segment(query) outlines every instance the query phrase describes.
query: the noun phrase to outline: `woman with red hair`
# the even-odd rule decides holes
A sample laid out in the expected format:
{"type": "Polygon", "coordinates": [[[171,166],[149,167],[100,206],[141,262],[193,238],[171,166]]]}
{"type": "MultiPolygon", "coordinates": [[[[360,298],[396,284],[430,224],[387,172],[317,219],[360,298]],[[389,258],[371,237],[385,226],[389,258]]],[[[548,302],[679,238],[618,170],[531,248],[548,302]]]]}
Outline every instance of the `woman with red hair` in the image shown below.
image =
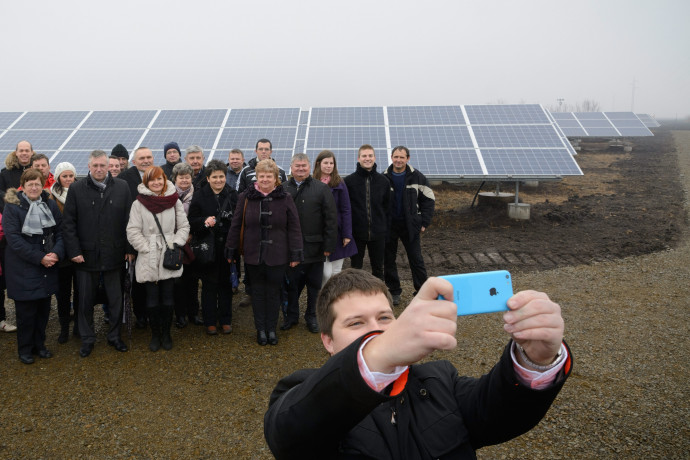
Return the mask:
{"type": "Polygon", "coordinates": [[[174,306],[174,279],[181,276],[183,269],[170,270],[162,266],[166,247],[183,246],[186,242],[189,231],[189,224],[182,203],[179,201],[175,186],[169,181],[160,167],[152,166],[146,170],[138,187],[138,195],[131,208],[129,221],[127,227],[127,237],[130,243],[138,253],[135,264],[136,281],[144,285],[146,290],[146,303],[152,334],[152,338],[149,347],[151,351],[157,351],[161,346],[166,350],[173,348],[170,332],[174,306]]]}

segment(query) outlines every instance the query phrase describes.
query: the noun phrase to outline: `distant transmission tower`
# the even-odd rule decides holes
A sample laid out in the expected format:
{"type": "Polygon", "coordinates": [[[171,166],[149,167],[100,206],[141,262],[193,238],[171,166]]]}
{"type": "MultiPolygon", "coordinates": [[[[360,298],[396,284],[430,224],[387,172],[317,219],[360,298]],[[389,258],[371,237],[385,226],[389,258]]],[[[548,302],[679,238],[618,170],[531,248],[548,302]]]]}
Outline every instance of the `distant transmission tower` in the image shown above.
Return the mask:
{"type": "Polygon", "coordinates": [[[634,107],[635,91],[637,87],[635,78],[633,78],[632,87],[631,106],[631,112],[634,112],[634,107]]]}

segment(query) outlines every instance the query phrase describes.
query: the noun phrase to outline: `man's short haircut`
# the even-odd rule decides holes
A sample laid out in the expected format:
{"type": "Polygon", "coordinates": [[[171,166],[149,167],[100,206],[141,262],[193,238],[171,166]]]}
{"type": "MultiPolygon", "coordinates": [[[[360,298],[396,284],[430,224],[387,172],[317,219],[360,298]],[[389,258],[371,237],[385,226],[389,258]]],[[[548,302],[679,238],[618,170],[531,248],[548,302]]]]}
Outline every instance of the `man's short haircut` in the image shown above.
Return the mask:
{"type": "Polygon", "coordinates": [[[209,178],[212,173],[218,171],[222,171],[224,175],[227,175],[227,168],[226,164],[219,160],[213,160],[209,161],[204,170],[207,178],[209,178]]]}
{"type": "Polygon", "coordinates": [[[332,338],[332,329],[335,319],[335,314],[333,308],[333,304],[348,294],[359,293],[372,296],[381,293],[385,295],[392,309],[393,304],[391,295],[385,283],[381,280],[370,273],[363,270],[349,268],[331,277],[323,287],[318,296],[316,304],[316,314],[319,327],[322,332],[332,338]]]}
{"type": "Polygon", "coordinates": [[[20,180],[20,185],[23,189],[26,182],[34,180],[39,179],[42,187],[45,186],[46,179],[41,172],[36,169],[32,168],[26,168],[22,174],[20,180]]]}
{"type": "Polygon", "coordinates": [[[49,166],[50,162],[48,156],[47,156],[44,154],[34,154],[32,157],[32,164],[36,161],[38,160],[45,159],[49,166]]]}
{"type": "Polygon", "coordinates": [[[270,140],[263,138],[257,141],[255,148],[255,150],[258,150],[258,147],[259,143],[268,143],[269,145],[270,150],[272,151],[272,144],[270,140]]]}
{"type": "Polygon", "coordinates": [[[258,162],[255,167],[256,178],[258,179],[258,173],[264,173],[268,172],[273,174],[276,181],[276,186],[281,184],[280,177],[279,169],[277,164],[271,159],[265,159],[258,162]]]}
{"type": "Polygon", "coordinates": [[[185,150],[187,156],[188,155],[194,153],[201,153],[203,157],[204,152],[203,149],[203,148],[198,145],[190,145],[192,146],[188,146],[185,150]]]}
{"type": "Polygon", "coordinates": [[[236,154],[240,154],[244,160],[244,155],[242,150],[236,148],[231,150],[230,150],[229,154],[235,153],[236,154]]]}
{"type": "Polygon", "coordinates": [[[171,179],[170,179],[174,184],[178,175],[188,175],[193,176],[193,169],[187,162],[182,162],[175,165],[172,170],[171,179]]]}
{"type": "Polygon", "coordinates": [[[137,153],[142,150],[146,149],[151,150],[150,148],[145,146],[141,146],[134,151],[132,159],[133,158],[134,160],[137,156],[137,153]]]}
{"type": "Polygon", "coordinates": [[[305,153],[295,153],[291,159],[291,165],[295,163],[297,161],[305,161],[309,164],[311,164],[311,163],[308,157],[305,153]]]}
{"type": "Polygon", "coordinates": [[[118,161],[118,163],[121,157],[119,157],[115,155],[111,155],[109,156],[108,157],[109,160],[113,159],[118,161]]]}
{"type": "Polygon", "coordinates": [[[365,144],[361,146],[358,151],[358,158],[362,150],[372,150],[375,154],[375,149],[369,144],[365,144]]]}
{"type": "Polygon", "coordinates": [[[22,140],[17,143],[15,148],[15,152],[20,149],[18,147],[19,143],[25,142],[29,144],[30,148],[30,149],[33,153],[34,150],[32,145],[31,142],[30,142],[26,140],[22,140]]]}
{"type": "Polygon", "coordinates": [[[88,163],[91,164],[92,160],[98,158],[103,157],[107,157],[108,155],[102,150],[95,150],[90,153],[88,163]]]}
{"type": "Polygon", "coordinates": [[[391,156],[397,151],[403,151],[405,152],[408,159],[410,158],[410,152],[408,148],[404,146],[395,146],[391,151],[391,156]]]}

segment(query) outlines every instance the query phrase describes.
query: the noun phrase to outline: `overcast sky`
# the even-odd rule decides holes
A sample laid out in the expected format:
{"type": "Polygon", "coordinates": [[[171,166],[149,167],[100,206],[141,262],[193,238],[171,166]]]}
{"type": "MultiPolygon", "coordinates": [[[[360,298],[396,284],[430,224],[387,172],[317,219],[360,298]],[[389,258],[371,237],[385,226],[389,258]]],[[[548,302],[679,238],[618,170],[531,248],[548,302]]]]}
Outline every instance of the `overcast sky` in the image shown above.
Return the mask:
{"type": "Polygon", "coordinates": [[[561,97],[570,106],[588,99],[597,101],[603,111],[633,111],[663,118],[684,118],[690,114],[690,0],[464,1],[355,1],[204,0],[32,1],[0,0],[2,35],[0,42],[0,111],[244,108],[267,107],[438,105],[501,103],[540,103],[549,108],[561,97]]]}

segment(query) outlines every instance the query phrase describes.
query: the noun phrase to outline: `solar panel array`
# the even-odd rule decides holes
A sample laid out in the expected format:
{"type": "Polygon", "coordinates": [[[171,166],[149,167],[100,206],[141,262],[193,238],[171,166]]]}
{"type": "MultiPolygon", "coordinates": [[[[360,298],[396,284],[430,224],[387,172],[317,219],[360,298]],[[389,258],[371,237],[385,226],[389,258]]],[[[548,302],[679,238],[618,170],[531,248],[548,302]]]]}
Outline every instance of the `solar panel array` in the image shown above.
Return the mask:
{"type": "Polygon", "coordinates": [[[660,127],[660,123],[656,121],[653,117],[647,114],[636,114],[639,119],[649,128],[660,127]]]}
{"type": "Polygon", "coordinates": [[[550,114],[566,136],[571,137],[631,137],[654,136],[647,126],[637,115],[632,112],[553,112],[550,114]]]}
{"type": "MultiPolygon", "coordinates": [[[[109,151],[120,142],[132,153],[137,147],[147,146],[153,150],[155,164],[164,164],[163,144],[174,141],[183,149],[192,144],[202,146],[208,160],[213,157],[226,161],[229,149],[242,149],[248,159],[252,158],[257,139],[266,138],[273,142],[273,158],[287,171],[293,153],[304,152],[313,160],[324,148],[335,152],[340,173],[344,175],[356,170],[357,149],[364,144],[371,144],[377,152],[379,172],[388,167],[391,148],[403,144],[411,150],[411,164],[432,178],[494,178],[498,179],[547,178],[583,174],[572,157],[575,153],[562,130],[540,105],[511,105],[417,106],[383,107],[315,107],[308,110],[297,108],[53,112],[0,112],[0,157],[5,157],[20,140],[31,140],[35,151],[49,155],[53,165],[63,161],[73,162],[79,174],[85,174],[88,155],[94,149],[109,151]]],[[[621,122],[629,123],[628,119],[620,117],[621,122]]]]}

